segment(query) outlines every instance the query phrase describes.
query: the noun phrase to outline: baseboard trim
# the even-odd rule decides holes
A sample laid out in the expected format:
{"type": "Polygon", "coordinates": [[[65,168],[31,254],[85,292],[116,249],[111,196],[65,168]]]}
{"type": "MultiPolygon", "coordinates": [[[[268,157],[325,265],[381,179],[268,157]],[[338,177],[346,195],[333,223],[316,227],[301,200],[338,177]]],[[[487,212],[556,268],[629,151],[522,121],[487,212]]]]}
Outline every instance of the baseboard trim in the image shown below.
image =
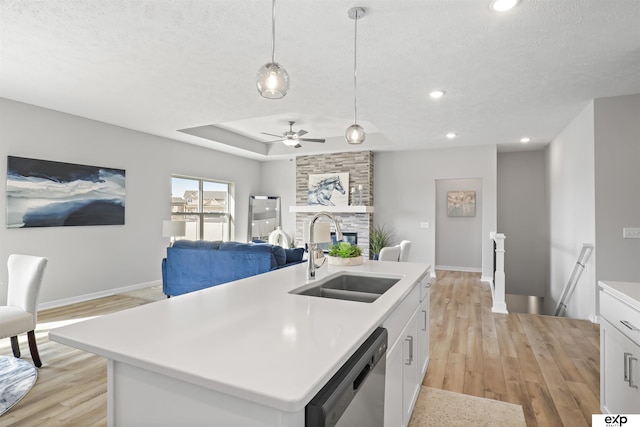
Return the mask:
{"type": "Polygon", "coordinates": [[[436,265],[436,270],[458,271],[463,272],[472,272],[481,273],[483,269],[479,268],[468,267],[452,266],[448,266],[436,265]]]}
{"type": "Polygon", "coordinates": [[[482,276],[480,280],[482,281],[480,282],[488,282],[492,287],[493,289],[493,277],[487,276],[482,276]]]}
{"type": "Polygon", "coordinates": [[[51,301],[44,303],[38,304],[38,311],[43,310],[61,307],[77,303],[114,295],[130,292],[162,284],[162,280],[156,280],[127,286],[88,294],[81,295],[69,298],[51,301]]]}

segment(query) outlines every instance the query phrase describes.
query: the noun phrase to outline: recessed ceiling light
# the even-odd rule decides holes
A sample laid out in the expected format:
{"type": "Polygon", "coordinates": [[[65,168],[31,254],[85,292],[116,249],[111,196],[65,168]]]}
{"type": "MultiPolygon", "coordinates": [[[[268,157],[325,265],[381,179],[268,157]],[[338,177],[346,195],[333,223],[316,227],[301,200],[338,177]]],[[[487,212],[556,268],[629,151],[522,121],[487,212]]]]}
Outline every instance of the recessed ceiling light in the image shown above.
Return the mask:
{"type": "Polygon", "coordinates": [[[438,99],[444,96],[445,92],[441,90],[436,90],[434,91],[433,91],[429,94],[431,98],[436,99],[438,99]]]}
{"type": "Polygon", "coordinates": [[[527,143],[531,141],[531,138],[527,137],[524,137],[520,139],[520,142],[523,143],[527,143]]]}
{"type": "Polygon", "coordinates": [[[446,136],[449,139],[454,139],[457,135],[456,133],[450,132],[451,133],[447,133],[446,136]]]}
{"type": "Polygon", "coordinates": [[[519,0],[493,0],[490,2],[490,6],[491,10],[498,12],[504,12],[509,10],[513,8],[518,4],[519,0]]]}

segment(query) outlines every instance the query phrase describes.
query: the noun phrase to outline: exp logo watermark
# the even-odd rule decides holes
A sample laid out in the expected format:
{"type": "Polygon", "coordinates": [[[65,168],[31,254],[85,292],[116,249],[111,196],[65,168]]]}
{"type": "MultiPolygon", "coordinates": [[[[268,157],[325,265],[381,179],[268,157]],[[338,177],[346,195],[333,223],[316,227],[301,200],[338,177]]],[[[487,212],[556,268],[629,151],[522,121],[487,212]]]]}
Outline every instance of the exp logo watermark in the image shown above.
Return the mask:
{"type": "Polygon", "coordinates": [[[640,427],[640,414],[592,414],[592,427],[640,427]]]}

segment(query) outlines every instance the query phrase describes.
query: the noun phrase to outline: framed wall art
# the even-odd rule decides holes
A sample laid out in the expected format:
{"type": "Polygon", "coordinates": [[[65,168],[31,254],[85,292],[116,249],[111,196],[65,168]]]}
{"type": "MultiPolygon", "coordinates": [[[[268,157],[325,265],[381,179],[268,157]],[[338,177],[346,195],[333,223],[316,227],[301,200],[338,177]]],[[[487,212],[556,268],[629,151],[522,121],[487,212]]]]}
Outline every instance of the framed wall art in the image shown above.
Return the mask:
{"type": "Polygon", "coordinates": [[[107,225],[123,225],[125,221],[125,171],[121,169],[76,164],[19,157],[8,156],[7,165],[7,228],[107,225]]]}
{"type": "Polygon", "coordinates": [[[476,191],[447,191],[447,215],[450,217],[474,217],[476,214],[476,191]]]}
{"type": "Polygon", "coordinates": [[[348,206],[349,200],[349,195],[347,191],[349,184],[349,172],[344,173],[314,174],[309,174],[308,195],[308,205],[341,206],[348,206]]]}

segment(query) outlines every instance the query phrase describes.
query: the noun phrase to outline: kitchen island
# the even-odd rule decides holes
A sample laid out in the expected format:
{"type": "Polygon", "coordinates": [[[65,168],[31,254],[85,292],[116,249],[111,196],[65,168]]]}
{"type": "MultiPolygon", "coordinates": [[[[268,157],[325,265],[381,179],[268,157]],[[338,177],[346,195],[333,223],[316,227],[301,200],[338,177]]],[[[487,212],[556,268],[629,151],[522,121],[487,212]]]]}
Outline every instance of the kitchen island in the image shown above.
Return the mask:
{"type": "MultiPolygon", "coordinates": [[[[179,425],[304,426],[304,407],[377,327],[382,325],[389,330],[389,349],[396,340],[403,348],[400,337],[410,317],[417,326],[420,306],[424,317],[424,330],[428,331],[425,291],[428,295],[428,265],[414,263],[372,262],[354,267],[324,266],[317,271],[316,282],[342,271],[356,272],[360,274],[400,278],[398,282],[372,303],[367,303],[293,294],[289,292],[312,282],[306,278],[306,266],[302,264],[81,322],[53,330],[49,334],[50,339],[107,358],[107,425],[179,425]]],[[[394,377],[389,386],[398,383],[394,377]]]]}

